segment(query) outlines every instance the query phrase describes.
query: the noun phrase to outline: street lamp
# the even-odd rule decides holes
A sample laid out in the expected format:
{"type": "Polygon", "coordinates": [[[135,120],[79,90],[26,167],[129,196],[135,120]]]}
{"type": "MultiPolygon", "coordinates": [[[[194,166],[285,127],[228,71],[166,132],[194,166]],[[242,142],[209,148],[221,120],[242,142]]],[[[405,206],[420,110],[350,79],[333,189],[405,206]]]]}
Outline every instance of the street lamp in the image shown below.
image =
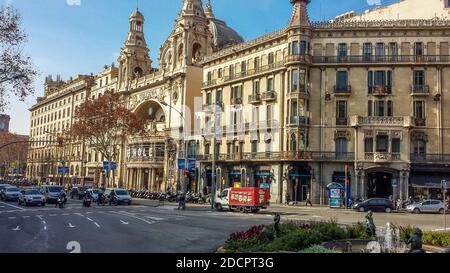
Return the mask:
{"type": "MultiPolygon", "coordinates": [[[[185,126],[183,126],[184,141],[185,161],[185,181],[183,184],[183,193],[185,193],[185,186],[189,170],[188,165],[188,157],[187,150],[188,146],[187,137],[185,126]]],[[[179,110],[165,102],[166,101],[162,101],[161,104],[170,108],[174,110],[179,113],[184,122],[184,124],[187,124],[186,120],[183,114],[179,110]]]]}

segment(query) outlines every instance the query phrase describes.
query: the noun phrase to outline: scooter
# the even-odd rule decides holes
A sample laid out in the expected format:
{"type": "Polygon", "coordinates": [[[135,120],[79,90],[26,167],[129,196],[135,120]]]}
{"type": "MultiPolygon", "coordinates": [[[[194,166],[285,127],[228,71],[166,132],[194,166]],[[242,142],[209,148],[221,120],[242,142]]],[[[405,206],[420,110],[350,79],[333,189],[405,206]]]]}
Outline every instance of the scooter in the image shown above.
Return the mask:
{"type": "Polygon", "coordinates": [[[101,206],[99,205],[105,206],[107,201],[106,202],[106,198],[105,195],[102,195],[98,197],[97,204],[97,205],[101,206]]]}

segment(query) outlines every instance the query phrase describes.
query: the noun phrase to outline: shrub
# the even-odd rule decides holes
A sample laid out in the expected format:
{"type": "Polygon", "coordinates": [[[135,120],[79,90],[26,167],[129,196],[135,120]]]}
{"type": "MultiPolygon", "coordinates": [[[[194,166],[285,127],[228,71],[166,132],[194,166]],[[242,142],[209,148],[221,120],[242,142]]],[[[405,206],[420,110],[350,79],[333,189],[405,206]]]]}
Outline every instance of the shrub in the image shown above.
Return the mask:
{"type": "Polygon", "coordinates": [[[302,253],[335,253],[339,253],[341,252],[334,251],[326,248],[320,245],[314,245],[312,246],[307,248],[302,251],[299,252],[302,253]]]}
{"type": "Polygon", "coordinates": [[[326,222],[316,223],[312,225],[312,230],[316,231],[320,234],[323,241],[327,241],[344,239],[347,238],[347,234],[345,229],[341,228],[336,222],[332,221],[330,222],[326,222]]]}
{"type": "Polygon", "coordinates": [[[352,239],[368,239],[366,240],[374,239],[376,239],[371,236],[370,236],[366,233],[364,224],[360,222],[359,222],[355,225],[351,226],[347,226],[346,229],[347,234],[347,238],[352,239]]]}
{"type": "Polygon", "coordinates": [[[450,232],[425,232],[423,236],[423,244],[442,247],[449,247],[450,245],[450,232]]]}
{"type": "Polygon", "coordinates": [[[320,243],[323,240],[319,232],[314,230],[298,229],[291,232],[281,237],[275,239],[271,242],[262,247],[262,251],[270,252],[277,251],[298,251],[306,248],[312,245],[320,243]]]}

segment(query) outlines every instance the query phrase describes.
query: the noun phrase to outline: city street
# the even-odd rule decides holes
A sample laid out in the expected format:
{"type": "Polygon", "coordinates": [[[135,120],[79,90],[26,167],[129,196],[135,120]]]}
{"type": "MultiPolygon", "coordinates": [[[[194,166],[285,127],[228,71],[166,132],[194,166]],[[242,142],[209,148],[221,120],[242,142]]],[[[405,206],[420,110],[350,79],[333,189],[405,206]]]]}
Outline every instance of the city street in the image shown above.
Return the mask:
{"type": "MultiPolygon", "coordinates": [[[[10,203],[0,202],[0,253],[65,253],[72,252],[93,253],[112,252],[117,253],[140,252],[215,252],[223,243],[230,233],[245,230],[251,226],[258,224],[268,224],[272,222],[272,212],[281,212],[283,221],[292,220],[325,221],[335,218],[340,223],[346,224],[364,221],[365,214],[347,210],[334,210],[324,207],[292,207],[274,206],[270,209],[257,214],[246,214],[210,211],[206,206],[196,206],[188,204],[187,211],[177,211],[173,203],[158,207],[152,207],[143,205],[121,206],[100,206],[94,205],[90,208],[83,208],[80,201],[71,199],[64,209],[57,208],[53,205],[48,205],[44,207],[18,207],[16,202],[10,203]]],[[[433,214],[425,215],[416,215],[405,213],[374,213],[374,219],[377,226],[384,226],[388,221],[399,225],[416,225],[425,230],[441,229],[443,224],[442,215],[433,214]]]]}
{"type": "Polygon", "coordinates": [[[100,206],[94,205],[90,208],[82,208],[81,201],[69,200],[67,206],[61,209],[51,205],[44,207],[18,207],[16,202],[12,203],[0,202],[0,253],[67,253],[73,251],[85,253],[101,253],[106,252],[121,253],[136,252],[140,253],[151,252],[215,252],[223,243],[230,233],[246,229],[255,224],[270,223],[272,219],[266,215],[262,217],[250,218],[246,215],[213,212],[185,211],[174,210],[173,206],[162,207],[130,206],[100,206]]]}

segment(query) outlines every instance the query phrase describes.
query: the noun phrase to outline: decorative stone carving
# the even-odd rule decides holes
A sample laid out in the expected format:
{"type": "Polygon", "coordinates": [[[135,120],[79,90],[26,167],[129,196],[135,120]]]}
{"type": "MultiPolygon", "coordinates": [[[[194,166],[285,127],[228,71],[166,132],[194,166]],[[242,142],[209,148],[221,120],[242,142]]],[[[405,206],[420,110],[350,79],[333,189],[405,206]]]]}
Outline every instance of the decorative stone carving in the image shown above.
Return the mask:
{"type": "Polygon", "coordinates": [[[351,134],[350,132],[345,130],[346,131],[342,131],[336,130],[335,133],[335,138],[334,138],[335,140],[339,138],[346,138],[349,142],[351,139],[351,134]]]}
{"type": "Polygon", "coordinates": [[[425,132],[421,131],[413,131],[411,134],[411,140],[415,141],[416,140],[423,140],[427,142],[428,142],[428,136],[425,132]]]}

